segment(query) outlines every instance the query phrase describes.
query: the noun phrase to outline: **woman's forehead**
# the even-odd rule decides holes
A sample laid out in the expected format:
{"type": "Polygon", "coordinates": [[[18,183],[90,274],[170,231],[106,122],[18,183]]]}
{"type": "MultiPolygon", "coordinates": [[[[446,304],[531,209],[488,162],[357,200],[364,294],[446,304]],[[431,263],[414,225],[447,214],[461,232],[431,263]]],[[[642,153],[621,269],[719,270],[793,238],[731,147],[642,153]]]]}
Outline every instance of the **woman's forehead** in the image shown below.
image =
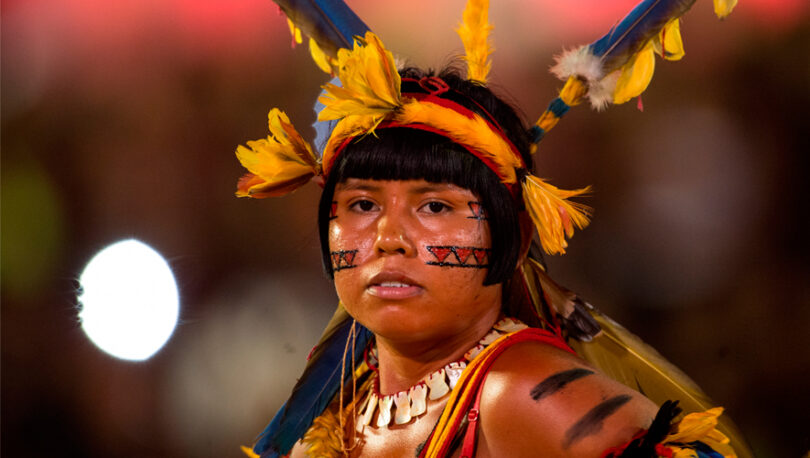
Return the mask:
{"type": "Polygon", "coordinates": [[[440,183],[430,182],[422,179],[412,180],[378,180],[370,179],[350,178],[336,185],[335,191],[338,192],[352,191],[356,190],[372,192],[393,192],[411,194],[420,194],[436,192],[453,192],[474,196],[473,192],[468,189],[461,187],[451,183],[440,183]]]}

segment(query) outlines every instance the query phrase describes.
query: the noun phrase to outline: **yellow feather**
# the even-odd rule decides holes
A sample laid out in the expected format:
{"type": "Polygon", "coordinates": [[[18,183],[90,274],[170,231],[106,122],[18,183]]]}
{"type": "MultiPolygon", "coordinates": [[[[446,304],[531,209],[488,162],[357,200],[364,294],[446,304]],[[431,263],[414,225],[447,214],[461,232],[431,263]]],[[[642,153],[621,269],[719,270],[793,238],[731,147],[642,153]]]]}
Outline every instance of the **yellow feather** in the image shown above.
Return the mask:
{"type": "Polygon", "coordinates": [[[457,30],[465,49],[465,60],[468,68],[467,75],[468,79],[486,84],[491,65],[488,59],[493,50],[488,36],[493,28],[488,21],[488,14],[489,0],[468,0],[462,16],[462,22],[457,30]]]}
{"type": "Polygon", "coordinates": [[[718,18],[723,19],[731,13],[734,8],[737,4],[737,0],[714,0],[714,11],[718,18]]]}
{"type": "Polygon", "coordinates": [[[338,53],[338,74],[342,87],[329,83],[324,86],[326,94],[318,99],[326,106],[318,115],[318,121],[341,119],[350,116],[374,116],[374,122],[365,122],[365,125],[375,126],[384,116],[397,108],[401,103],[400,87],[401,80],[396,68],[392,54],[386,50],[378,38],[372,32],[367,32],[363,43],[356,39],[353,50],[340,49],[338,53]]]}
{"type": "Polygon", "coordinates": [[[302,33],[301,29],[296,26],[292,20],[288,18],[287,21],[290,32],[293,38],[295,43],[300,44],[302,43],[302,33]]]}
{"type": "Polygon", "coordinates": [[[245,446],[241,446],[241,448],[242,452],[250,458],[260,458],[259,455],[255,454],[251,448],[245,446]]]}
{"type": "Polygon", "coordinates": [[[676,18],[668,23],[653,40],[654,49],[657,54],[670,61],[676,61],[681,59],[685,54],[680,29],[680,20],[676,18]]]}
{"type": "Polygon", "coordinates": [[[317,43],[314,39],[310,38],[309,41],[309,50],[312,57],[318,67],[323,71],[328,74],[332,74],[332,66],[333,60],[319,47],[317,43]]]}
{"type": "Polygon", "coordinates": [[[523,199],[529,214],[535,224],[543,249],[549,254],[564,254],[567,243],[566,238],[570,238],[573,234],[574,228],[582,229],[588,225],[589,221],[590,209],[585,205],[566,200],[590,192],[590,187],[570,191],[559,189],[532,175],[527,175],[523,184],[523,199]]]}
{"type": "Polygon", "coordinates": [[[644,48],[634,56],[628,63],[623,66],[613,94],[613,104],[621,104],[641,94],[647,87],[652,78],[655,66],[654,47],[653,41],[651,39],[644,48]]]}
{"type": "Polygon", "coordinates": [[[236,152],[237,159],[251,173],[239,181],[236,195],[240,197],[267,197],[288,193],[308,181],[311,177],[320,173],[320,166],[310,146],[294,128],[286,114],[274,107],[268,114],[268,123],[270,134],[266,139],[247,142],[247,147],[239,145],[236,152]]]}
{"type": "Polygon", "coordinates": [[[731,439],[717,429],[719,421],[718,417],[723,413],[723,407],[717,407],[701,412],[696,412],[686,415],[676,426],[675,431],[667,436],[664,441],[666,446],[670,443],[681,444],[686,444],[697,441],[701,441],[722,455],[727,458],[736,458],[735,448],[730,445],[731,439]]]}
{"type": "Polygon", "coordinates": [[[342,449],[342,444],[343,440],[340,428],[340,421],[338,417],[332,410],[333,406],[329,407],[320,416],[316,417],[311,426],[302,439],[303,443],[307,446],[307,456],[318,457],[338,457],[343,456],[342,449]]]}

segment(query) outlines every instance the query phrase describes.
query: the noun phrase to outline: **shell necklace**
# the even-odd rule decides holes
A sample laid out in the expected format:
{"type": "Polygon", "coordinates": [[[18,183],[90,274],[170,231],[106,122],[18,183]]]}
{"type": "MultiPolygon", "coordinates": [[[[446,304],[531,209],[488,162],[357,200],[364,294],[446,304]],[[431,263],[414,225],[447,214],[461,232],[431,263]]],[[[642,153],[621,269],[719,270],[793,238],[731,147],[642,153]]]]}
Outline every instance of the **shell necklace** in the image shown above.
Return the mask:
{"type": "MultiPolygon", "coordinates": [[[[524,323],[512,318],[503,318],[493,325],[492,329],[472,348],[458,361],[452,362],[428,375],[414,386],[394,394],[382,395],[379,391],[379,377],[375,378],[366,400],[362,404],[360,409],[363,413],[357,422],[357,430],[361,431],[366,426],[370,425],[375,413],[379,412],[375,423],[377,427],[388,427],[392,419],[391,409],[395,405],[394,424],[398,425],[405,424],[427,412],[427,402],[438,400],[445,396],[453,389],[466,366],[473,359],[485,348],[504,334],[517,331],[528,327],[524,323]]],[[[376,348],[369,353],[370,365],[376,366],[376,348]]]]}

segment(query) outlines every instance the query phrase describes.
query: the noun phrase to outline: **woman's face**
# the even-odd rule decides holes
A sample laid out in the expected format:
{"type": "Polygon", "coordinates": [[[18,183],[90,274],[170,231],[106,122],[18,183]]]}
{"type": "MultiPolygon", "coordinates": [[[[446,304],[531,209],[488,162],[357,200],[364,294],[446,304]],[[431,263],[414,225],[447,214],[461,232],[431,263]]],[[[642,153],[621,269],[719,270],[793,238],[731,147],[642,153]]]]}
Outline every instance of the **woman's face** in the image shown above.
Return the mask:
{"type": "Polygon", "coordinates": [[[491,244],[489,228],[477,197],[469,190],[450,184],[435,184],[423,180],[391,181],[349,179],[336,187],[330,217],[329,244],[337,294],[350,314],[377,335],[393,340],[419,340],[456,335],[476,322],[500,309],[501,285],[482,286],[489,263],[491,244]]]}

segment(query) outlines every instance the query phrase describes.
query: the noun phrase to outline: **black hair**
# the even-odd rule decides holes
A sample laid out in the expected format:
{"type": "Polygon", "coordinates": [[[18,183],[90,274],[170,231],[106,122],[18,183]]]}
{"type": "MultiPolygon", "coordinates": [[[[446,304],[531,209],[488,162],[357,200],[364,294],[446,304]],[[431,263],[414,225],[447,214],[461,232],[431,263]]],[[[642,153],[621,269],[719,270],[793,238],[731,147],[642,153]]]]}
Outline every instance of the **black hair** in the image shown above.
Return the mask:
{"type": "MultiPolygon", "coordinates": [[[[318,224],[325,271],[332,278],[333,273],[328,242],[329,218],[335,187],[350,178],[382,180],[410,180],[421,179],[434,183],[450,183],[469,190],[479,198],[487,217],[492,243],[490,266],[483,285],[499,284],[511,278],[520,255],[521,237],[519,221],[520,203],[515,201],[509,190],[489,167],[461,146],[438,134],[405,127],[377,129],[374,135],[368,135],[347,145],[338,157],[327,178],[318,208],[318,224]]],[[[493,94],[489,89],[477,83],[461,78],[454,69],[446,69],[438,75],[451,89],[440,96],[451,100],[477,113],[500,127],[522,155],[525,163],[531,168],[530,142],[525,125],[512,107],[493,94]]],[[[400,71],[401,77],[418,80],[434,74],[411,68],[400,71]]],[[[416,82],[402,81],[402,92],[426,92],[416,82]]]]}

